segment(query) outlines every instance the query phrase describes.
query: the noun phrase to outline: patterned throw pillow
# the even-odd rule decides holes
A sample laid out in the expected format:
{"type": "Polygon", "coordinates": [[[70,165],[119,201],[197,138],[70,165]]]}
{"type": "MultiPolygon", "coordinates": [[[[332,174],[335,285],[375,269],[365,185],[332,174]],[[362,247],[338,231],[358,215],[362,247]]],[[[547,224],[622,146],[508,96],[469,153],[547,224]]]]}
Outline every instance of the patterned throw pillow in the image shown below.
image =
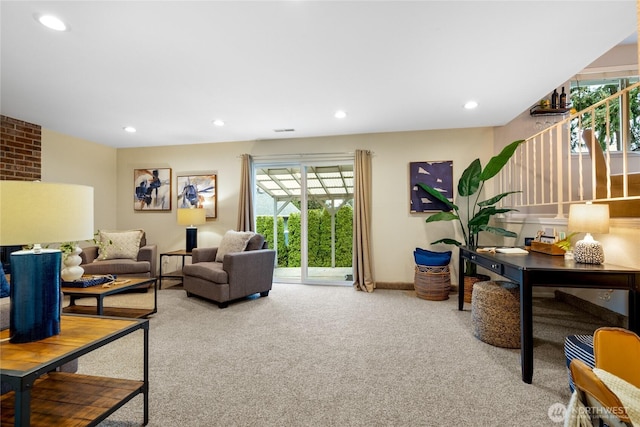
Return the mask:
{"type": "Polygon", "coordinates": [[[143,234],[143,230],[129,230],[125,231],[99,231],[99,239],[102,243],[102,247],[99,251],[99,255],[97,260],[122,259],[131,259],[136,260],[139,252],[140,244],[143,234]],[[107,243],[111,240],[111,244],[107,243]]]}
{"type": "Polygon", "coordinates": [[[222,262],[225,255],[229,253],[240,252],[244,251],[250,239],[256,233],[252,232],[237,232],[229,229],[225,234],[218,248],[215,261],[218,262],[222,262]]]}

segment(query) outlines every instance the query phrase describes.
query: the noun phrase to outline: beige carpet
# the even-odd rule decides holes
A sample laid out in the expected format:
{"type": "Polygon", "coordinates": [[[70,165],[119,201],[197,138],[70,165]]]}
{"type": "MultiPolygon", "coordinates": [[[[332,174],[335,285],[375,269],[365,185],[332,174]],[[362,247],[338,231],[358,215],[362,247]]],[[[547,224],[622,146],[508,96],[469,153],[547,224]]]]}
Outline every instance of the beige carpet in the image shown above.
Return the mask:
{"type": "MultiPolygon", "coordinates": [[[[549,408],[556,403],[567,404],[570,398],[562,342],[567,334],[591,332],[604,323],[554,299],[536,299],[534,309],[535,359],[533,385],[523,383],[520,378],[519,351],[493,347],[472,336],[470,308],[458,312],[456,296],[446,301],[427,301],[416,298],[413,291],[377,290],[370,295],[346,287],[275,284],[269,297],[245,299],[222,310],[204,299],[188,298],[179,285],[159,291],[159,312],[150,319],[150,426],[540,426],[560,426],[548,417],[549,408]]],[[[81,358],[79,371],[89,374],[141,378],[142,334],[125,338],[81,358]]],[[[142,422],[142,400],[139,396],[101,424],[105,426],[134,426],[142,422]]],[[[131,294],[122,298],[142,300],[150,295],[131,294]]]]}

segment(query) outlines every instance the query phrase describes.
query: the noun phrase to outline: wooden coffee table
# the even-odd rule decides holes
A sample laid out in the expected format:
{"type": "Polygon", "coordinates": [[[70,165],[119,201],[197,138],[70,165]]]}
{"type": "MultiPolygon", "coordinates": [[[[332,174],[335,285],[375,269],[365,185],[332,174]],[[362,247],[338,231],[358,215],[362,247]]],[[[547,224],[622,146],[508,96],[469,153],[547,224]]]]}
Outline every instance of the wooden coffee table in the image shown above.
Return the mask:
{"type": "Polygon", "coordinates": [[[158,282],[156,278],[137,278],[125,277],[123,283],[114,283],[108,286],[103,285],[99,285],[82,288],[70,287],[62,287],[61,289],[64,294],[70,296],[70,305],[63,308],[63,313],[90,314],[96,314],[98,315],[135,318],[141,318],[146,317],[157,312],[157,284],[158,282]],[[152,309],[142,308],[110,307],[104,307],[104,298],[111,295],[115,295],[134,288],[145,286],[153,283],[154,295],[154,305],[152,309]],[[96,306],[78,305],[75,304],[78,298],[87,298],[90,297],[96,298],[96,306]]]}

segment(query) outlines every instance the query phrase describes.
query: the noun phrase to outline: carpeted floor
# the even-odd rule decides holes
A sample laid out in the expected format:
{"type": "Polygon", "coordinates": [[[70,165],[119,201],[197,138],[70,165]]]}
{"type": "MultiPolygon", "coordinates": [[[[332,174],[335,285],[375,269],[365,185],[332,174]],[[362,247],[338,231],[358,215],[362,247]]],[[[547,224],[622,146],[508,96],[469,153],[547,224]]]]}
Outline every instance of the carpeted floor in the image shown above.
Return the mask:
{"type": "MultiPolygon", "coordinates": [[[[150,426],[509,426],[560,426],[548,417],[549,408],[556,403],[566,404],[570,397],[562,345],[565,335],[591,332],[604,323],[554,299],[536,299],[534,309],[534,376],[532,385],[521,382],[519,350],[500,349],[479,341],[472,336],[470,305],[463,312],[457,311],[457,295],[446,301],[427,301],[416,298],[414,291],[378,290],[369,295],[348,287],[312,286],[276,283],[269,297],[245,299],[222,310],[204,299],[188,298],[179,285],[159,291],[159,312],[150,319],[150,426]]],[[[81,358],[80,373],[131,378],[142,377],[142,336],[136,333],[81,358]]],[[[142,422],[142,397],[137,397],[100,425],[107,426],[134,426],[142,422]]],[[[142,304],[151,302],[151,294],[132,294],[110,299],[111,304],[142,304]]]]}

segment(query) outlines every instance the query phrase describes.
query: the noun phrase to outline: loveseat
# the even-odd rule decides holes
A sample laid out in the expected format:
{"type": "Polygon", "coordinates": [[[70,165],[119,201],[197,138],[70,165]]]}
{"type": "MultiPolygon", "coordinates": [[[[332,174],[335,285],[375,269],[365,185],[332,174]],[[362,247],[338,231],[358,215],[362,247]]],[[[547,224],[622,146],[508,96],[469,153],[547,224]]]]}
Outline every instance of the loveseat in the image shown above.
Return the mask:
{"type": "Polygon", "coordinates": [[[121,277],[131,276],[136,277],[157,277],[157,246],[153,244],[147,244],[145,231],[141,230],[124,230],[122,231],[99,231],[97,239],[100,244],[84,247],[80,256],[82,260],[81,266],[84,270],[84,275],[103,275],[112,274],[121,277]]]}
{"type": "Polygon", "coordinates": [[[242,298],[258,293],[263,297],[268,295],[272,287],[275,258],[275,250],[269,249],[267,243],[262,235],[250,232],[237,232],[229,230],[225,235],[219,247],[201,248],[194,248],[192,252],[192,264],[185,265],[183,269],[183,286],[188,296],[197,295],[216,302],[220,308],[226,308],[229,301],[242,298]]]}

